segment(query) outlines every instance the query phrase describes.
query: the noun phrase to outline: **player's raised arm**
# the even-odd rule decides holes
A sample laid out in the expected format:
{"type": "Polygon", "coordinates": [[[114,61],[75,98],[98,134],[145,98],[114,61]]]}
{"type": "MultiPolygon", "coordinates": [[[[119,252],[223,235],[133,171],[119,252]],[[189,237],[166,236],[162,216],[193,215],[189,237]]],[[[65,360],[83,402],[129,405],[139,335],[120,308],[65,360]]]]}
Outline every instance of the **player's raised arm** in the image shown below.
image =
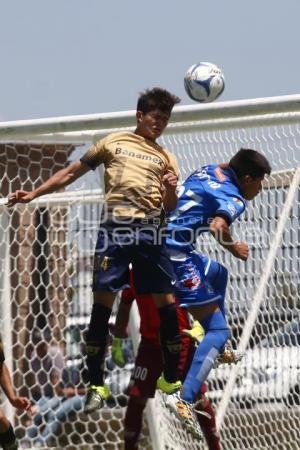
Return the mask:
{"type": "Polygon", "coordinates": [[[249,255],[249,248],[247,244],[243,242],[238,242],[234,240],[231,234],[229,225],[224,217],[220,216],[216,216],[210,224],[209,229],[211,233],[218,242],[227,250],[234,256],[239,259],[246,261],[249,255]]]}
{"type": "Polygon", "coordinates": [[[70,184],[90,170],[90,167],[82,161],[78,161],[71,164],[67,167],[58,171],[45,182],[40,186],[32,191],[28,191],[18,190],[10,194],[8,198],[7,206],[10,207],[18,203],[27,203],[36,198],[37,197],[54,192],[70,184]]]}

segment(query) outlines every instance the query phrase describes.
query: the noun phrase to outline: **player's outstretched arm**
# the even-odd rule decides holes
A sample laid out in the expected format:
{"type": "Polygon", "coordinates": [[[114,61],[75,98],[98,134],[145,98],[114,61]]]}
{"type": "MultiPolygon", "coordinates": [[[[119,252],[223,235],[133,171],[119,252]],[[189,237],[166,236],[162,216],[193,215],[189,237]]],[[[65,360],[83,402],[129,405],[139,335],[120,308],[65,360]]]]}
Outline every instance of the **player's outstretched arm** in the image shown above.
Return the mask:
{"type": "Polygon", "coordinates": [[[28,411],[32,415],[34,412],[34,408],[31,401],[26,397],[21,397],[17,396],[13,387],[9,371],[5,363],[0,364],[0,384],[5,394],[10,402],[15,408],[28,411]]]}
{"type": "Polygon", "coordinates": [[[229,226],[225,218],[220,216],[216,216],[210,224],[209,229],[211,233],[218,242],[227,250],[234,256],[239,259],[246,261],[249,255],[249,248],[247,244],[243,242],[239,242],[234,240],[230,232],[229,226]]]}
{"type": "Polygon", "coordinates": [[[90,167],[86,164],[80,161],[77,161],[65,168],[57,172],[52,176],[45,182],[40,186],[32,191],[28,191],[18,190],[10,194],[8,198],[7,206],[10,207],[18,203],[27,203],[37,197],[47,194],[49,194],[57,190],[70,184],[90,170],[90,167]]]}

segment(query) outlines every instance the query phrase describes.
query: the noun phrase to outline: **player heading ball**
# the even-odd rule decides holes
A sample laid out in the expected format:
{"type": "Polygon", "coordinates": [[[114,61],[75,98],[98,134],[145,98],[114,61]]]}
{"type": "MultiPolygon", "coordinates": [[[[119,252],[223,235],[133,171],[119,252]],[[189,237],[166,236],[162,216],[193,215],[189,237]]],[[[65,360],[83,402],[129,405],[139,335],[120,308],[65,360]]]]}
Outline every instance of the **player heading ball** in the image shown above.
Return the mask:
{"type": "Polygon", "coordinates": [[[166,90],[156,87],[143,93],[138,97],[136,116],[136,128],[134,132],[126,131],[111,134],[97,142],[80,160],[59,171],[36,189],[31,192],[19,190],[9,195],[8,207],[18,202],[26,203],[42,195],[51,193],[68,185],[91,170],[95,170],[99,165],[104,164],[105,198],[105,215],[102,216],[101,227],[107,233],[99,233],[95,251],[93,285],[94,302],[87,337],[87,361],[90,377],[90,387],[87,397],[85,411],[89,413],[101,407],[109,395],[109,390],[104,384],[103,375],[104,358],[108,333],[108,322],[117,292],[129,286],[129,264],[132,263],[135,285],[138,293],[151,293],[160,314],[161,327],[160,334],[164,363],[164,373],[167,389],[172,390],[178,387],[176,369],[178,364],[180,337],[175,306],[174,291],[175,277],[172,264],[166,251],[164,243],[153,244],[153,234],[146,229],[141,233],[144,223],[156,230],[160,227],[157,222],[162,213],[162,204],[166,211],[176,208],[178,172],[177,161],[171,153],[156,142],[166,128],[174,105],[180,102],[179,98],[166,90]],[[123,241],[128,241],[128,232],[119,232],[119,243],[112,243],[112,232],[116,232],[121,223],[131,224],[130,234],[140,233],[138,244],[123,246],[123,241]],[[107,243],[103,245],[103,236],[107,237],[107,243]]]}

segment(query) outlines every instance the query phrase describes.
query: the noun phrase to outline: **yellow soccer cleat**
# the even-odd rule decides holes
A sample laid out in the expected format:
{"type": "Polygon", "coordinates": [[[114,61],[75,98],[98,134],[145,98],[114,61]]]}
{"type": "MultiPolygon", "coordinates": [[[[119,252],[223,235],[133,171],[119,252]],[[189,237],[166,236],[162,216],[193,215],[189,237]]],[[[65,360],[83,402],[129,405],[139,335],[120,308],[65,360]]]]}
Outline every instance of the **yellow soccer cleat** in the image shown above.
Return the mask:
{"type": "Polygon", "coordinates": [[[171,383],[166,381],[163,374],[158,378],[156,387],[160,390],[166,394],[171,394],[177,391],[181,388],[182,384],[179,380],[175,382],[171,383]]]}
{"type": "Polygon", "coordinates": [[[93,385],[89,387],[86,398],[85,402],[84,411],[85,414],[90,414],[94,412],[102,407],[105,401],[107,401],[111,394],[109,388],[105,385],[101,386],[97,386],[93,385]]]}

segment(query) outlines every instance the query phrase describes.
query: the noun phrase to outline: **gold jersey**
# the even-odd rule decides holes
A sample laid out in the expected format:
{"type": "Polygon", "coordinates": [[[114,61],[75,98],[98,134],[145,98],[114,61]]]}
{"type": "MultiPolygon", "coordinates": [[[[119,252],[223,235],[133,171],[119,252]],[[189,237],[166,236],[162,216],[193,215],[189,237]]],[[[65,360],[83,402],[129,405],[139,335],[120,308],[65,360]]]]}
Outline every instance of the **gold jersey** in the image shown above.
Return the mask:
{"type": "Polygon", "coordinates": [[[132,132],[120,132],[110,134],[96,143],[80,160],[93,169],[103,163],[105,168],[104,177],[106,207],[109,216],[124,218],[152,218],[160,216],[162,208],[162,178],[169,170],[178,176],[178,168],[176,159],[170,152],[159,145],[132,132]]]}

